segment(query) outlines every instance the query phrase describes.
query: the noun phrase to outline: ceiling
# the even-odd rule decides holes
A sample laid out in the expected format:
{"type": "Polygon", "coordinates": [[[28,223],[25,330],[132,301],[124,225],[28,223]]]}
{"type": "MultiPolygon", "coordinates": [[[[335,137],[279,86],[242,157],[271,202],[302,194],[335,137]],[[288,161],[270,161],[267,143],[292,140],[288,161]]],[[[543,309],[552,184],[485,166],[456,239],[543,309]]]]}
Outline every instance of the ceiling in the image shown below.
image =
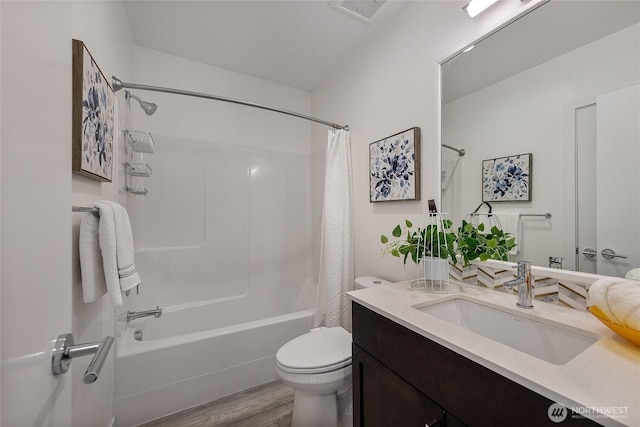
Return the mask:
{"type": "MultiPolygon", "coordinates": [[[[298,0],[280,1],[262,0],[160,1],[148,0],[142,1],[126,0],[124,4],[135,44],[144,47],[256,77],[306,91],[312,90],[327,73],[379,29],[405,4],[407,0],[387,0],[369,21],[339,7],[339,1],[319,0],[298,0]]],[[[382,0],[364,0],[378,3],[382,0]]]]}

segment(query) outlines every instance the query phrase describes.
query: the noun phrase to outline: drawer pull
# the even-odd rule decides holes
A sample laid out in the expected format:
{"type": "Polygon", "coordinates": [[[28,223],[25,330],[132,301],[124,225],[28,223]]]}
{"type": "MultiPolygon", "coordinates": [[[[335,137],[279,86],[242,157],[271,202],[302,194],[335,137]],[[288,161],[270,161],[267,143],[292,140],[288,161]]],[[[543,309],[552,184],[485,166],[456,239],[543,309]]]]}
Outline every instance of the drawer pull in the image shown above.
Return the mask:
{"type": "Polygon", "coordinates": [[[440,419],[435,418],[425,423],[425,427],[433,427],[440,426],[442,421],[441,417],[440,419]]]}

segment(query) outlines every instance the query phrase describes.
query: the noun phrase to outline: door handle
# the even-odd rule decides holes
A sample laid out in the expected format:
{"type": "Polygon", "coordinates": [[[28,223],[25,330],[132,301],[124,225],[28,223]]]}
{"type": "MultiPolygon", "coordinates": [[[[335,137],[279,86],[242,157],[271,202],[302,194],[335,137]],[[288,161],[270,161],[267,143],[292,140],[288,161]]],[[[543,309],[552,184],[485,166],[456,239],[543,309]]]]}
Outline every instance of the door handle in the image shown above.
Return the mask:
{"type": "Polygon", "coordinates": [[[584,248],[584,249],[582,252],[583,255],[589,258],[592,258],[596,256],[597,255],[597,251],[595,249],[587,247],[588,248],[584,248]]]}
{"type": "Polygon", "coordinates": [[[607,248],[602,250],[600,254],[606,259],[609,260],[616,258],[619,258],[625,259],[629,258],[625,255],[616,254],[614,250],[607,248]]]}
{"type": "Polygon", "coordinates": [[[88,367],[83,376],[83,383],[90,384],[97,380],[103,365],[109,352],[114,340],[113,336],[108,336],[101,342],[90,343],[74,345],[73,335],[70,333],[59,335],[54,347],[52,358],[52,371],[54,375],[59,375],[67,372],[73,358],[93,354],[94,355],[88,367]]]}

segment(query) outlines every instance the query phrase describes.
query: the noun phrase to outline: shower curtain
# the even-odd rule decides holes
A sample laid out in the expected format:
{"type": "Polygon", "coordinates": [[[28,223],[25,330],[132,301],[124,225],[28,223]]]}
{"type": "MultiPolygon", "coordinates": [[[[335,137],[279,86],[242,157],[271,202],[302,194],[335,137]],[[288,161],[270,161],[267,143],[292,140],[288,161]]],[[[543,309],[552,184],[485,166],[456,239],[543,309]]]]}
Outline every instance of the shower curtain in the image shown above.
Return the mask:
{"type": "Polygon", "coordinates": [[[354,289],[354,258],[352,180],[349,131],[344,130],[329,130],[325,164],[325,182],[322,220],[320,264],[316,312],[314,319],[314,327],[324,326],[329,327],[341,326],[351,332],[351,308],[346,292],[354,289]]]}

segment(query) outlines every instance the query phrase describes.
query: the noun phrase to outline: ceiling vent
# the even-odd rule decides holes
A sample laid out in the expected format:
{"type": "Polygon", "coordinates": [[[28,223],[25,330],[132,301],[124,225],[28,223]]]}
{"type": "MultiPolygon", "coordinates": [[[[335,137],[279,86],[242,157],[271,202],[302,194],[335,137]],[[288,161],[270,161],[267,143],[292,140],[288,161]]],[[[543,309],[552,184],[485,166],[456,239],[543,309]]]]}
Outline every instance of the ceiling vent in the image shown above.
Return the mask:
{"type": "Polygon", "coordinates": [[[373,16],[380,8],[384,4],[386,0],[332,0],[330,4],[350,14],[358,17],[367,21],[370,21],[373,16]]]}

